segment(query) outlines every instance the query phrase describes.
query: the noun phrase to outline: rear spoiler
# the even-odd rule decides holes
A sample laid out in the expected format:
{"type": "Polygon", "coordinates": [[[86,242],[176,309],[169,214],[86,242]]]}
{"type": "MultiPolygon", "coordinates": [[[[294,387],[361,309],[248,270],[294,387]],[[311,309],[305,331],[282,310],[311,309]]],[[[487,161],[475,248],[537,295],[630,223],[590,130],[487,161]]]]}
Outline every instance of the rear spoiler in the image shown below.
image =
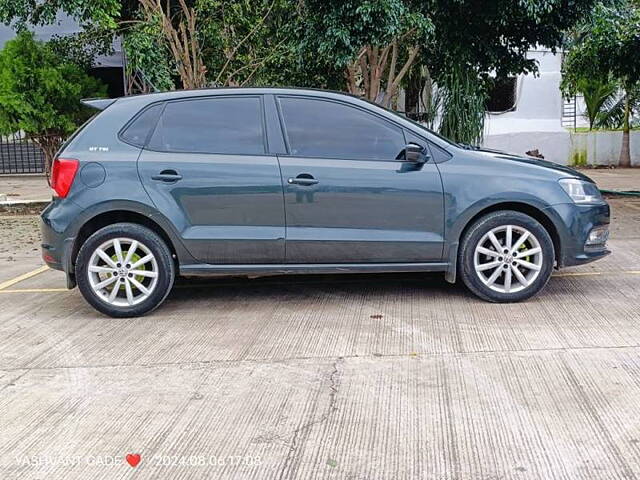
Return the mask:
{"type": "Polygon", "coordinates": [[[100,98],[90,98],[88,99],[81,99],[80,101],[82,104],[98,110],[104,110],[116,101],[118,99],[100,98]]]}

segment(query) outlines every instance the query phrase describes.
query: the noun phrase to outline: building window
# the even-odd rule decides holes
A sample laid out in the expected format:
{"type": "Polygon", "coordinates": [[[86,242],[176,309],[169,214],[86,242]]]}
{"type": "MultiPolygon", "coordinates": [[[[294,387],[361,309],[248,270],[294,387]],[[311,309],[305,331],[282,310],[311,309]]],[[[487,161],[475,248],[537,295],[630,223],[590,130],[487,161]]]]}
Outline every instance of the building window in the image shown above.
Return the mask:
{"type": "Polygon", "coordinates": [[[515,110],[516,108],[517,96],[517,77],[508,77],[506,78],[493,78],[490,80],[491,84],[489,89],[489,93],[486,105],[486,110],[490,113],[502,113],[515,110]]]}

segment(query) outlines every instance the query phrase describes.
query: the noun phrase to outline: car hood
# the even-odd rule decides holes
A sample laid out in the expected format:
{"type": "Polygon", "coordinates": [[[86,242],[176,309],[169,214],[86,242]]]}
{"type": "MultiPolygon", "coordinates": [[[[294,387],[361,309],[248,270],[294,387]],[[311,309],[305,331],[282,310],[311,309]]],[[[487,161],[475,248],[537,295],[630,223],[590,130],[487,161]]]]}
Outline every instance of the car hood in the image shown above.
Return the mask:
{"type": "Polygon", "coordinates": [[[560,172],[568,176],[575,177],[588,182],[595,183],[590,177],[570,167],[558,164],[548,161],[532,157],[521,156],[496,150],[484,149],[473,149],[480,157],[486,157],[538,166],[560,172]]]}

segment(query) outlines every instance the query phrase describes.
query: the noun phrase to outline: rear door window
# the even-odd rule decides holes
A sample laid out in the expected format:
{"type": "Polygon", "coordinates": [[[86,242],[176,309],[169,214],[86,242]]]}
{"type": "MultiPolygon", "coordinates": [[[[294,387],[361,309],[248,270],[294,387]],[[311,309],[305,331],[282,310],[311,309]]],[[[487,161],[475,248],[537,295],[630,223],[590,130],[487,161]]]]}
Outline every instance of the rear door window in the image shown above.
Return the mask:
{"type": "Polygon", "coordinates": [[[149,143],[149,149],[170,152],[184,152],[222,154],[265,154],[265,148],[261,99],[257,96],[247,97],[226,97],[206,98],[168,102],[149,143]]]}
{"type": "Polygon", "coordinates": [[[284,121],[291,155],[299,156],[370,160],[394,160],[403,152],[405,141],[402,129],[375,115],[354,107],[342,103],[317,99],[297,97],[281,97],[279,100],[284,121]]]}

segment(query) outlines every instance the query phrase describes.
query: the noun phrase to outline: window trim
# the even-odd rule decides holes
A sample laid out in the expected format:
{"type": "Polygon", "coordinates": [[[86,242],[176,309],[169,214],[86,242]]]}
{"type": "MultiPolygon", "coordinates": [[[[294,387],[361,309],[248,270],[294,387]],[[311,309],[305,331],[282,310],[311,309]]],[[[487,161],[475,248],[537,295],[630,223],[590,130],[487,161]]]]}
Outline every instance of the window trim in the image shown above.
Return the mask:
{"type": "Polygon", "coordinates": [[[306,95],[299,95],[285,94],[283,95],[275,95],[276,99],[276,104],[280,125],[282,131],[287,152],[286,154],[280,154],[280,156],[284,156],[296,158],[323,159],[331,160],[388,162],[399,163],[407,161],[403,159],[373,159],[353,158],[329,156],[292,155],[289,139],[289,135],[287,130],[281,103],[281,98],[306,99],[333,103],[352,108],[377,118],[382,121],[399,129],[405,145],[407,144],[405,132],[405,128],[399,124],[375,112],[357,105],[335,99],[306,95]]]}
{"type": "Polygon", "coordinates": [[[168,153],[184,155],[194,154],[201,155],[215,155],[238,156],[258,156],[263,157],[268,156],[272,156],[268,150],[268,139],[266,135],[266,124],[264,102],[264,94],[235,94],[231,95],[227,94],[225,95],[213,95],[189,97],[172,100],[164,101],[164,106],[157,120],[155,125],[145,143],[143,150],[152,152],[163,153],[168,153]],[[149,147],[149,143],[157,127],[160,120],[164,114],[168,104],[173,103],[178,103],[202,100],[231,99],[237,98],[253,98],[258,99],[260,110],[260,118],[261,134],[263,149],[263,153],[232,153],[224,152],[192,151],[166,150],[151,148],[149,147]]]}

